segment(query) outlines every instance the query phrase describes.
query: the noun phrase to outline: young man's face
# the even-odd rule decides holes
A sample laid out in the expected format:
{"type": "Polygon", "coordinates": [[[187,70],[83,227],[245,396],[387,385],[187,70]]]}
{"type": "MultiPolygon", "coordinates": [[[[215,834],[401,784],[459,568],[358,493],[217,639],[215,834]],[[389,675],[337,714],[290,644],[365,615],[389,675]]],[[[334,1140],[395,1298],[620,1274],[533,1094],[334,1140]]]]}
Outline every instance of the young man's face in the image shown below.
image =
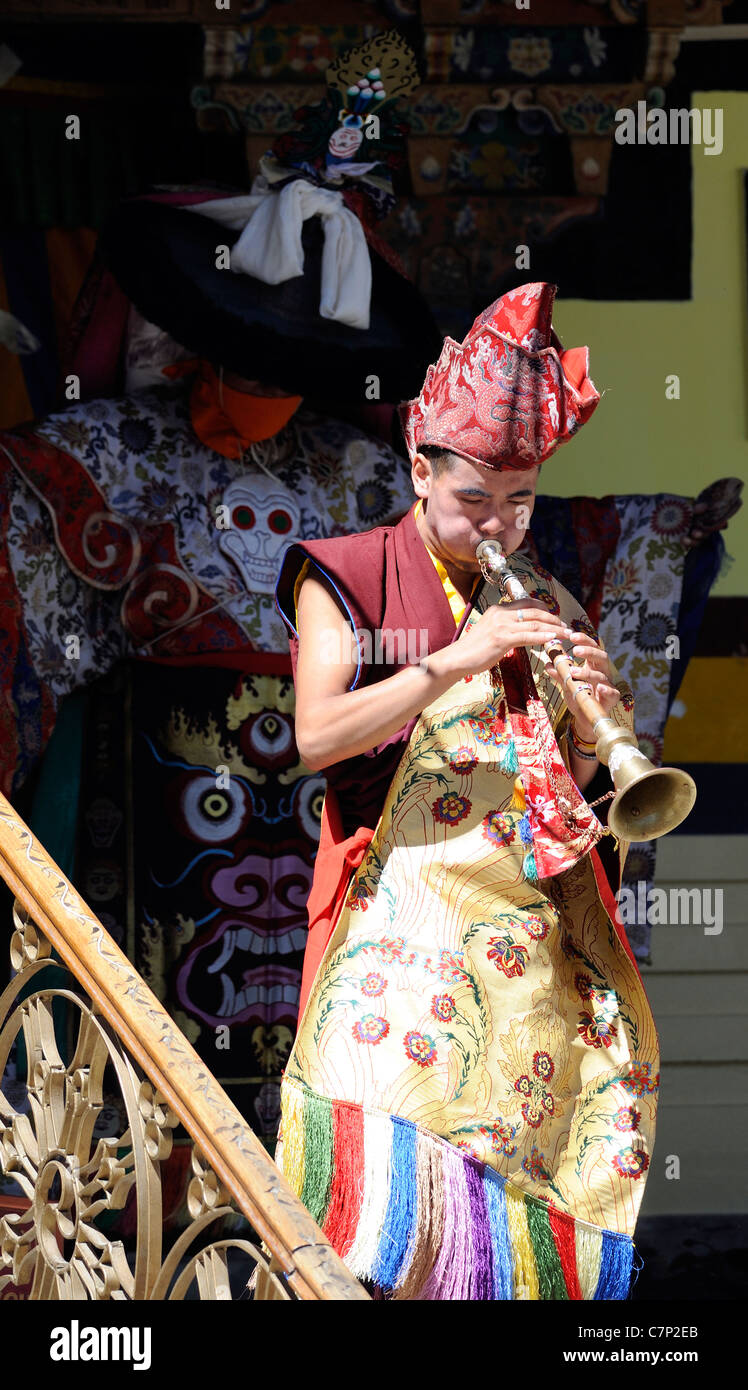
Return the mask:
{"type": "Polygon", "coordinates": [[[474,573],[480,568],[475,558],[476,545],[483,539],[498,539],[507,555],[516,550],[522,542],[534,504],[539,468],[501,471],[480,467],[454,455],[452,466],[436,477],[432,474],[430,461],[418,453],[412,465],[413,488],[422,499],[428,543],[442,561],[474,573]]]}

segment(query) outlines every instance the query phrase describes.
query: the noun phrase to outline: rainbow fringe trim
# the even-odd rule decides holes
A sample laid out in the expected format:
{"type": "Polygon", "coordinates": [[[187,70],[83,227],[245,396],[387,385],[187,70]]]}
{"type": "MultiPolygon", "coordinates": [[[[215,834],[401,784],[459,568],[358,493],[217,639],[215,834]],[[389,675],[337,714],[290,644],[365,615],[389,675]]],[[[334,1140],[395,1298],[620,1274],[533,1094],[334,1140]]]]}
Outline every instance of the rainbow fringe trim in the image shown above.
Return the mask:
{"type": "Polygon", "coordinates": [[[278,1159],[287,1180],[355,1276],[377,1286],[394,1299],[421,1300],[625,1300],[629,1293],[634,1247],[630,1237],[582,1222],[515,1188],[491,1168],[408,1120],[320,1097],[301,1084],[285,1079],[282,1086],[282,1144],[278,1159]]]}

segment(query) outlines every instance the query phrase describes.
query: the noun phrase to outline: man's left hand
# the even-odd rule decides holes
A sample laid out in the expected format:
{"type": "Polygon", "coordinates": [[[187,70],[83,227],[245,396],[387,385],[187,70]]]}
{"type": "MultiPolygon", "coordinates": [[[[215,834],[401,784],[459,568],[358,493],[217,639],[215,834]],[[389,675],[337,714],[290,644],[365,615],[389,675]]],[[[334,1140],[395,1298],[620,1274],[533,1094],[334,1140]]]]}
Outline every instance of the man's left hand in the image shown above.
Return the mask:
{"type": "MultiPolygon", "coordinates": [[[[593,694],[608,716],[620,699],[620,693],[613,683],[613,677],[609,658],[604,648],[591,637],[586,634],[572,647],[573,656],[580,664],[571,666],[575,682],[582,682],[592,687],[593,694]]],[[[595,743],[595,736],[592,726],[577,710],[572,707],[575,728],[578,738],[584,742],[595,743]]],[[[548,669],[549,676],[562,692],[566,695],[559,677],[551,665],[548,669]]]]}

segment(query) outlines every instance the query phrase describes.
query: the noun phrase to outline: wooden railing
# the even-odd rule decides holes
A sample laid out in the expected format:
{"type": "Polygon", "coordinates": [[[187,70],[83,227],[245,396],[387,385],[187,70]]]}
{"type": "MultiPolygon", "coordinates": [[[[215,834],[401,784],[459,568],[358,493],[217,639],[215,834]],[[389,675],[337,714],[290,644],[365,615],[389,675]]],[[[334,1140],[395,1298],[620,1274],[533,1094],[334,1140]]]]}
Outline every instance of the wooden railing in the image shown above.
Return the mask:
{"type": "Polygon", "coordinates": [[[23,1105],[17,1085],[0,1094],[0,1167],[20,1188],[19,1209],[0,1217],[0,1288],[28,1284],[33,1299],[182,1299],[194,1283],[200,1299],[368,1299],[367,1293],[346,1268],[230,1100],[147,985],[4,797],[0,796],[0,872],[14,896],[11,961],[15,974],[0,998],[0,1080],[5,1074],[15,1040],[24,1038],[26,1067],[23,1105]],[[192,1142],[192,1178],[188,1192],[189,1224],[166,1253],[164,1247],[161,1171],[180,1123],[192,1142]],[[96,1138],[95,1127],[104,1106],[104,1077],[115,1078],[123,1108],[122,1133],[96,1138]],[[98,1217],[122,1211],[135,1188],[135,1231],[129,1247],[100,1228],[98,1217]],[[69,1060],[63,1060],[55,1035],[53,1000],[64,999],[75,1023],[69,1060]],[[243,1270],[240,1293],[236,1289],[234,1262],[243,1270]],[[251,1231],[236,1232],[243,1216],[251,1231]],[[254,1267],[251,1291],[247,1293],[247,1273],[254,1267]]]}

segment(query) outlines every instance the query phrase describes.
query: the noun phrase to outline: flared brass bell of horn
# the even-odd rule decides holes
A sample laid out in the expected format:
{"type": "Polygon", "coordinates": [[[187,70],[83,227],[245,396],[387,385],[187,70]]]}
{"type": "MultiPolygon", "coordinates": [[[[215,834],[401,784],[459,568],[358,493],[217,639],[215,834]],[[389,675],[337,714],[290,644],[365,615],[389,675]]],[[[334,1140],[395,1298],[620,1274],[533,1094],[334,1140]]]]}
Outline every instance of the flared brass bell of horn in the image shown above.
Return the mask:
{"type": "MultiPolygon", "coordinates": [[[[638,746],[634,735],[601,712],[601,717],[593,721],[597,758],[609,768],[615,791],[608,810],[607,825],[617,837],[626,841],[645,841],[658,838],[670,832],[687,817],[694,805],[697,791],[694,779],[684,771],[673,768],[656,768],[638,746]]],[[[583,712],[588,719],[591,705],[601,708],[591,696],[589,704],[583,712]]]]}
{"type": "MultiPolygon", "coordinates": [[[[687,772],[672,768],[656,768],[641,750],[633,733],[619,725],[609,717],[589,689],[579,687],[574,678],[572,665],[559,643],[554,641],[545,644],[545,650],[563,683],[568,705],[579,709],[582,716],[592,725],[596,740],[596,755],[609,769],[616,793],[609,805],[607,824],[615,836],[628,842],[653,840],[669,833],[687,817],[694,805],[697,791],[694,781],[687,772]]],[[[486,581],[499,584],[506,595],[513,600],[530,599],[520,580],[510,570],[501,545],[497,541],[483,540],[476,548],[476,556],[486,581]]]]}

